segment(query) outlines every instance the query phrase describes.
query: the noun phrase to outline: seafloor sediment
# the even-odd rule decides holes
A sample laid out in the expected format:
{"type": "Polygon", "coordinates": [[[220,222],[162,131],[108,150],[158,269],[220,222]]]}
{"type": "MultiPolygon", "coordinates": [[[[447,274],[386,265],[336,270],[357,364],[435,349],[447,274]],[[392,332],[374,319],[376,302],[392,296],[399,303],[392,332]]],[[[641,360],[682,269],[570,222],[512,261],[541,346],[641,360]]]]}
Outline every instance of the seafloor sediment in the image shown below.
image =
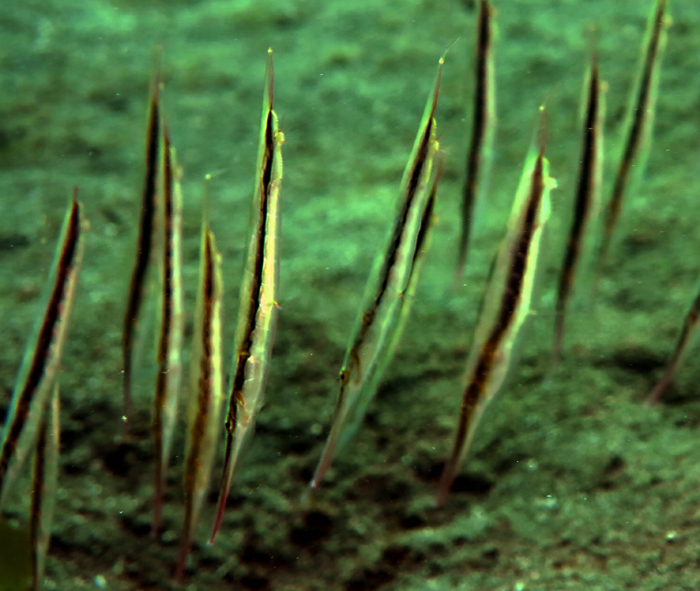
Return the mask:
{"type": "MultiPolygon", "coordinates": [[[[27,334],[33,322],[62,214],[73,184],[78,185],[91,227],[60,376],[63,432],[60,483],[46,589],[169,589],[182,517],[182,427],[170,476],[162,537],[150,538],[153,460],[149,431],[149,391],[138,391],[133,443],[120,445],[121,384],[120,333],[137,227],[147,93],[154,45],[164,46],[164,108],[185,175],[185,284],[191,336],[203,175],[214,172],[212,225],[224,259],[226,356],[230,355],[254,168],[266,49],[275,48],[277,114],[285,134],[280,317],[266,405],[232,493],[221,535],[213,547],[204,545],[217,490],[211,494],[190,563],[186,589],[363,590],[691,590],[700,576],[699,367],[691,353],[664,403],[650,409],[644,402],[671,353],[685,312],[697,289],[700,209],[699,135],[700,115],[700,4],[676,0],[662,73],[653,145],[644,180],[627,198],[616,244],[594,305],[582,289],[570,313],[564,357],[556,374],[548,376],[556,279],[570,214],[579,148],[579,111],[589,24],[597,23],[602,74],[609,84],[604,199],[609,193],[650,1],[504,0],[498,3],[496,61],[498,120],[491,191],[482,206],[464,282],[453,285],[460,191],[466,151],[475,11],[470,1],[206,1],[196,2],[48,0],[0,4],[0,385],[0,411],[7,407],[27,334]],[[363,426],[310,502],[303,497],[332,418],[337,374],[371,262],[391,220],[396,192],[440,53],[458,36],[447,57],[437,118],[441,145],[447,152],[447,174],[440,189],[437,224],[403,340],[363,426]],[[504,226],[541,101],[548,101],[551,173],[559,182],[547,231],[535,305],[507,385],[486,415],[469,458],[444,508],[432,506],[440,470],[449,450],[461,394],[460,383],[487,268],[504,226]]],[[[27,513],[20,503],[5,515],[12,527],[27,528],[27,513]]],[[[0,590],[9,589],[8,554],[0,554],[0,590]]],[[[143,345],[143,367],[148,368],[150,347],[143,345]]]]}

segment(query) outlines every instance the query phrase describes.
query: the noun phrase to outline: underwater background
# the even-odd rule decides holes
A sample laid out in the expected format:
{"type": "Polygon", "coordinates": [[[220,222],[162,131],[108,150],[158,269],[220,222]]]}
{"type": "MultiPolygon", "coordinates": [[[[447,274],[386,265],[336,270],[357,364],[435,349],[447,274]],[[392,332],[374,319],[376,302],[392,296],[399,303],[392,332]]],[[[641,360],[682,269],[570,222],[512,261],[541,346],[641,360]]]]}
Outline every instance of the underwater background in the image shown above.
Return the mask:
{"type": "MultiPolygon", "coordinates": [[[[189,348],[197,276],[203,176],[213,172],[211,222],[224,262],[224,368],[229,367],[255,164],[266,53],[271,46],[275,56],[275,107],[285,136],[279,318],[265,406],[233,487],[221,534],[213,547],[205,544],[218,489],[212,486],[183,587],[187,589],[362,590],[695,590],[700,573],[700,408],[696,351],[691,351],[662,403],[650,408],[645,402],[671,354],[700,277],[700,167],[698,163],[700,112],[700,4],[692,0],[670,2],[671,25],[661,75],[653,142],[643,182],[627,195],[614,249],[594,303],[582,283],[570,312],[564,353],[556,373],[549,374],[556,284],[571,213],[580,144],[580,102],[589,46],[586,30],[596,24],[602,77],[608,82],[603,199],[607,202],[651,3],[647,0],[502,0],[495,4],[498,34],[495,46],[497,123],[490,191],[480,207],[470,258],[461,283],[454,283],[460,200],[469,130],[476,9],[471,0],[30,1],[0,4],[0,413],[7,409],[26,339],[33,324],[68,196],[77,184],[90,226],[73,314],[61,363],[62,433],[59,485],[45,589],[169,590],[182,520],[182,461],[184,418],[175,443],[161,538],[150,538],[153,463],[149,388],[137,386],[133,442],[121,443],[121,331],[139,216],[146,109],[155,45],[163,48],[163,106],[184,175],[184,274],[189,348]],[[310,500],[304,497],[332,420],[340,365],[373,260],[393,219],[398,187],[440,55],[454,41],[446,58],[436,124],[448,167],[438,193],[437,220],[406,330],[364,423],[310,500]],[[450,451],[462,393],[462,378],[490,261],[502,235],[542,102],[548,106],[548,157],[559,186],[552,194],[553,213],[545,232],[536,297],[507,382],[480,425],[472,450],[444,507],[433,506],[440,471],[450,451]]],[[[26,544],[27,508],[18,502],[0,528],[0,591],[25,588],[14,580],[23,563],[4,549],[26,544]]]]}

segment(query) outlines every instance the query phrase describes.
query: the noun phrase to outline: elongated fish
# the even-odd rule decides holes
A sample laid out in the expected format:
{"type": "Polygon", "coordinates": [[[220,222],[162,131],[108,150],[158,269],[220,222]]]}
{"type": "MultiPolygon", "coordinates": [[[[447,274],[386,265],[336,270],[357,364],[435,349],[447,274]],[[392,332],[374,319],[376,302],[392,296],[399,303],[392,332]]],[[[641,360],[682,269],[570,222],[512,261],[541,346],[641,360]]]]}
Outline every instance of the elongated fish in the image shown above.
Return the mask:
{"type": "Polygon", "coordinates": [[[477,21],[475,73],[475,87],[473,101],[471,141],[467,157],[467,175],[463,191],[461,211],[461,232],[458,249],[457,266],[457,277],[459,278],[463,272],[466,262],[470,237],[472,229],[475,205],[478,195],[484,192],[483,188],[486,184],[486,177],[489,173],[495,118],[495,85],[493,59],[493,17],[494,11],[488,0],[481,0],[477,21]]]}
{"type": "Polygon", "coordinates": [[[698,321],[700,318],[700,291],[694,301],[684,320],[683,326],[672,357],[665,371],[663,376],[652,391],[649,398],[649,403],[653,405],[662,397],[674,379],[677,369],[681,362],[690,341],[697,328],[698,321]]]}
{"type": "Polygon", "coordinates": [[[180,180],[181,173],[175,161],[175,150],[171,146],[168,129],[164,126],[163,143],[163,162],[162,213],[161,217],[163,241],[161,268],[161,317],[157,356],[158,372],[156,378],[153,415],[153,431],[156,465],[153,534],[157,534],[160,524],[166,475],[176,418],[176,413],[181,383],[182,370],[181,353],[184,336],[184,323],[182,269],[182,194],[180,180]]]}
{"type": "Polygon", "coordinates": [[[4,505],[7,496],[26,457],[34,448],[41,417],[41,410],[52,391],[58,369],[83,251],[84,222],[81,213],[82,208],[77,199],[76,188],[64,219],[44,298],[44,311],[34,328],[21,364],[3,430],[0,451],[0,507],[4,505]]]}
{"type": "Polygon", "coordinates": [[[126,310],[123,323],[122,342],[123,374],[123,420],[127,421],[131,413],[132,399],[132,369],[135,334],[144,297],[147,273],[150,265],[154,239],[156,211],[156,199],[160,134],[160,78],[159,69],[157,66],[151,86],[151,92],[146,133],[144,186],[142,192],[140,219],[136,250],[136,258],[129,285],[126,310]]]}
{"type": "Polygon", "coordinates": [[[636,87],[629,108],[627,117],[628,123],[627,139],[619,165],[611,197],[607,207],[598,263],[597,280],[603,272],[615,229],[620,217],[624,197],[634,168],[636,177],[641,176],[650,145],[662,58],[667,38],[667,29],[670,24],[670,18],[665,15],[668,0],[658,0],[649,21],[644,45],[646,49],[636,87]]]}
{"type": "Polygon", "coordinates": [[[416,249],[431,191],[429,183],[434,156],[438,149],[434,116],[438,101],[442,67],[444,56],[440,59],[434,87],[426,105],[409,161],[403,175],[397,206],[397,212],[386,249],[377,258],[366,287],[363,301],[340,372],[339,391],[331,430],[310,486],[316,488],[330,465],[335,452],[351,438],[362,419],[365,410],[376,391],[382,372],[389,362],[403,326],[404,303],[416,268],[416,249]]]}
{"type": "Polygon", "coordinates": [[[430,245],[432,229],[435,219],[434,211],[437,199],[437,192],[440,181],[444,173],[445,157],[444,152],[438,152],[436,171],[432,179],[428,196],[421,219],[412,260],[410,266],[407,288],[399,294],[395,312],[391,318],[391,324],[387,326],[388,343],[381,355],[377,355],[367,371],[373,378],[373,382],[367,382],[364,392],[366,393],[349,412],[346,418],[346,434],[355,432],[364,418],[368,405],[379,385],[382,376],[390,362],[401,335],[404,325],[407,320],[413,298],[417,287],[420,270],[430,245]]]}
{"type": "Polygon", "coordinates": [[[60,438],[59,401],[59,388],[55,385],[49,409],[44,409],[35,451],[31,503],[30,530],[32,574],[32,591],[39,591],[43,580],[46,556],[49,548],[57,482],[60,438]]]}
{"type": "Polygon", "coordinates": [[[430,245],[432,229],[435,219],[434,211],[437,198],[437,190],[444,171],[444,153],[438,152],[436,172],[433,176],[428,196],[421,219],[412,260],[411,259],[407,288],[397,296],[396,309],[386,325],[386,340],[380,355],[375,356],[369,366],[365,371],[370,377],[364,386],[363,392],[353,407],[348,410],[345,420],[344,429],[339,441],[339,446],[344,445],[347,441],[358,429],[365,415],[367,408],[379,386],[383,374],[390,362],[400,339],[411,305],[417,287],[420,270],[430,245]]]}
{"type": "Polygon", "coordinates": [[[279,196],[282,179],[282,160],[281,147],[285,137],[279,130],[277,117],[273,109],[274,75],[271,49],[267,65],[259,147],[247,258],[241,290],[239,314],[234,346],[233,367],[231,380],[228,411],[225,423],[226,433],[226,449],[216,516],[209,544],[213,543],[221,524],[235,469],[245,442],[253,431],[255,418],[262,405],[274,337],[277,314],[277,292],[279,268],[279,196]]]}
{"type": "Polygon", "coordinates": [[[577,268],[581,259],[588,229],[598,210],[602,177],[604,102],[603,84],[600,79],[597,54],[593,51],[591,64],[587,76],[582,148],[574,204],[574,212],[559,279],[556,309],[554,343],[552,361],[552,367],[556,366],[562,350],[567,307],[574,288],[577,268]]]}
{"type": "Polygon", "coordinates": [[[544,144],[540,143],[538,151],[531,150],[527,157],[522,177],[514,202],[506,234],[499,248],[492,274],[486,288],[483,309],[467,364],[466,381],[452,453],[443,471],[436,501],[439,506],[444,502],[455,478],[460,463],[466,455],[483,412],[501,386],[510,364],[511,352],[519,331],[529,312],[542,231],[550,211],[549,192],[557,183],[549,176],[544,144]]]}
{"type": "Polygon", "coordinates": [[[222,293],[221,258],[216,248],[214,236],[205,220],[202,230],[200,272],[192,352],[191,375],[185,467],[185,515],[179,555],[175,576],[176,581],[181,581],[184,575],[191,543],[208,486],[215,457],[223,391],[221,359],[221,311],[222,293]]]}

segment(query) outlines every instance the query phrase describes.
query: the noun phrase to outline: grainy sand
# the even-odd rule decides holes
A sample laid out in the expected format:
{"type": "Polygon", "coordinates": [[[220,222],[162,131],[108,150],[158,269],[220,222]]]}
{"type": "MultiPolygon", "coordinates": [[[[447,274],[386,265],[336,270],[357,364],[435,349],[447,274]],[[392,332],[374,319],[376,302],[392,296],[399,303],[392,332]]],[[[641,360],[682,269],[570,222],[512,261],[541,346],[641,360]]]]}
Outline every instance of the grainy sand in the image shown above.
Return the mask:
{"type": "MultiPolygon", "coordinates": [[[[196,283],[202,176],[213,171],[213,227],[224,258],[226,367],[230,355],[254,168],[266,49],[275,48],[276,108],[285,134],[281,310],[266,407],[234,488],[221,535],[213,548],[205,545],[217,490],[209,498],[185,588],[200,591],[231,589],[343,591],[680,590],[697,589],[700,521],[699,366],[690,354],[664,404],[649,409],[643,401],[665,367],[700,272],[700,169],[697,164],[700,115],[700,3],[676,0],[661,84],[654,141],[644,180],[627,199],[615,247],[594,309],[582,289],[574,303],[560,370],[546,379],[551,344],[555,285],[571,209],[579,145],[578,115],[589,23],[599,23],[602,76],[609,82],[604,197],[607,201],[650,1],[501,0],[498,4],[496,156],[488,203],[483,203],[464,285],[453,287],[459,199],[467,141],[474,18],[471,1],[389,0],[141,1],[45,0],[0,4],[0,410],[7,407],[27,334],[34,319],[65,203],[77,184],[91,225],[74,313],[62,362],[63,434],[60,486],[46,589],[168,590],[182,521],[182,427],[176,445],[161,539],[150,539],[153,462],[149,428],[150,341],[145,344],[133,444],[119,445],[121,403],[120,330],[136,236],[147,94],[154,45],[164,46],[164,108],[185,174],[185,272],[189,335],[196,283]],[[447,58],[437,120],[449,167],[439,195],[438,222],[402,343],[360,431],[309,504],[302,499],[331,421],[337,374],[369,268],[393,215],[396,192],[440,53],[458,36],[447,58]],[[503,230],[541,102],[549,104],[551,173],[560,181],[546,237],[535,312],[525,329],[510,379],[487,415],[449,501],[437,511],[432,504],[442,463],[447,457],[459,405],[461,379],[487,268],[503,230]]],[[[5,516],[13,527],[27,528],[27,510],[20,501],[5,516]]],[[[0,574],[17,566],[1,553],[0,574]]]]}

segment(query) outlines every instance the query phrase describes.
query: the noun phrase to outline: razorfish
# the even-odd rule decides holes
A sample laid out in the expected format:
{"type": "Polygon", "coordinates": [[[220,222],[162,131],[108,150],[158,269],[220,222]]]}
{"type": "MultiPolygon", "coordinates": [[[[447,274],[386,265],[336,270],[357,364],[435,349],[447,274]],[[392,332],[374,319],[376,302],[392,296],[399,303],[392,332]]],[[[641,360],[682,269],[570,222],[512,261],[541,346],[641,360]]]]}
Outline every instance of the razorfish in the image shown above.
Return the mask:
{"type": "Polygon", "coordinates": [[[31,500],[30,528],[32,578],[32,587],[33,591],[41,589],[44,574],[46,557],[49,549],[57,483],[60,439],[60,423],[59,416],[60,402],[58,385],[55,385],[48,409],[43,409],[42,417],[35,450],[31,500]]]}
{"type": "Polygon", "coordinates": [[[699,292],[686,315],[672,358],[667,366],[663,376],[652,391],[649,398],[649,404],[655,404],[661,398],[671,384],[674,378],[678,367],[697,328],[698,321],[700,318],[700,292],[699,292]]]}
{"type": "Polygon", "coordinates": [[[205,220],[202,225],[202,234],[200,252],[200,268],[191,363],[189,404],[187,412],[188,424],[185,458],[185,513],[183,530],[175,576],[176,581],[181,581],[184,575],[192,538],[196,529],[208,486],[215,457],[223,392],[221,357],[221,317],[222,294],[221,257],[216,248],[214,236],[205,220]]]}
{"type": "Polygon", "coordinates": [[[513,205],[506,233],[497,253],[486,288],[481,315],[475,334],[466,370],[466,383],[459,414],[457,430],[452,451],[441,477],[436,502],[439,506],[445,501],[461,463],[469,449],[482,414],[502,385],[510,365],[511,353],[519,331],[529,313],[543,227],[550,214],[550,191],[557,184],[549,175],[544,143],[541,139],[538,147],[529,151],[513,205]]]}
{"type": "Polygon", "coordinates": [[[278,126],[278,119],[273,109],[274,75],[271,49],[269,49],[254,194],[252,206],[247,258],[241,290],[228,409],[225,423],[226,433],[226,447],[216,517],[209,543],[213,543],[222,521],[233,477],[243,446],[253,430],[256,416],[262,405],[272,348],[278,307],[277,300],[279,265],[279,196],[282,179],[282,158],[281,149],[284,137],[278,126]]]}
{"type": "Polygon", "coordinates": [[[182,207],[181,172],[175,160],[175,151],[171,144],[168,129],[164,125],[162,164],[162,204],[160,217],[162,246],[160,271],[161,283],[160,328],[157,349],[157,371],[155,387],[152,428],[154,439],[156,470],[155,475],[155,492],[153,534],[157,533],[160,525],[167,468],[176,420],[176,414],[181,384],[182,368],[181,354],[184,336],[184,322],[182,268],[182,207]]]}
{"type": "Polygon", "coordinates": [[[574,288],[577,269],[583,254],[587,233],[597,214],[599,206],[603,164],[603,127],[605,107],[604,99],[605,95],[604,83],[600,79],[597,54],[593,51],[586,79],[585,107],[583,121],[583,137],[578,178],[575,191],[574,212],[561,269],[558,286],[556,309],[554,343],[552,359],[552,367],[556,366],[562,351],[567,308],[574,288]]]}
{"type": "Polygon", "coordinates": [[[401,183],[396,215],[385,251],[380,253],[370,274],[362,304],[339,375],[340,385],[332,426],[323,452],[310,485],[311,489],[317,487],[330,465],[335,452],[349,441],[362,421],[367,407],[376,392],[381,376],[391,359],[408,311],[408,294],[417,276],[417,252],[422,227],[424,234],[429,228],[430,216],[426,217],[426,210],[431,202],[430,177],[434,158],[438,148],[434,115],[438,101],[442,67],[445,59],[441,56],[433,89],[428,99],[408,163],[401,183]]]}
{"type": "Polygon", "coordinates": [[[611,197],[607,207],[598,260],[597,282],[604,269],[615,229],[620,217],[623,200],[632,176],[641,177],[651,144],[651,140],[662,58],[667,38],[667,30],[671,20],[666,14],[667,0],[658,0],[655,8],[650,17],[643,47],[645,49],[637,82],[629,104],[627,118],[627,138],[619,165],[611,197]]]}
{"type": "Polygon", "coordinates": [[[135,260],[128,289],[127,306],[123,322],[122,337],[123,387],[123,419],[126,423],[131,412],[132,402],[132,381],[134,345],[139,318],[145,295],[148,271],[150,266],[155,237],[156,221],[157,184],[161,121],[160,120],[160,77],[159,68],[157,65],[151,85],[150,98],[146,131],[144,184],[142,191],[140,217],[135,260]]]}
{"type": "Polygon", "coordinates": [[[4,505],[27,455],[33,450],[38,433],[43,409],[54,388],[83,252],[83,238],[85,223],[82,217],[82,207],[77,200],[76,188],[64,219],[44,298],[44,312],[35,325],[22,361],[5,421],[0,449],[0,508],[4,505]]]}
{"type": "Polygon", "coordinates": [[[461,231],[458,248],[457,269],[457,277],[461,277],[466,263],[477,197],[485,192],[492,156],[492,148],[495,124],[495,83],[493,59],[494,11],[488,0],[481,0],[477,20],[476,50],[475,67],[471,138],[467,158],[467,174],[462,196],[461,213],[461,231]]]}

